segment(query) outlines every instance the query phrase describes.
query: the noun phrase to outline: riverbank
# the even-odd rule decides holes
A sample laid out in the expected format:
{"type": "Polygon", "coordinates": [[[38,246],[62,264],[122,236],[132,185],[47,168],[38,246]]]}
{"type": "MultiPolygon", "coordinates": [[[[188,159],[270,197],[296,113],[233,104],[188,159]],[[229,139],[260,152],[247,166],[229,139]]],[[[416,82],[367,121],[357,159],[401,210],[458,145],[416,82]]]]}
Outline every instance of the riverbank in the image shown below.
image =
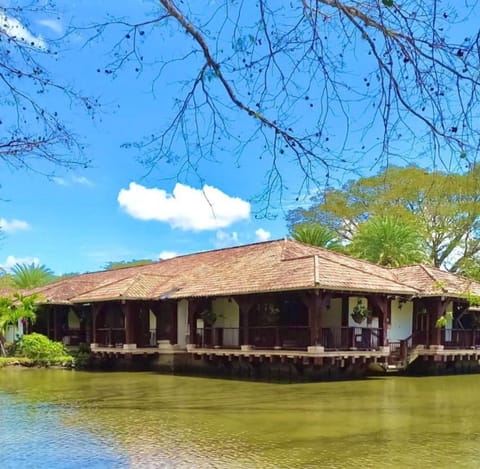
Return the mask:
{"type": "Polygon", "coordinates": [[[54,363],[50,363],[40,362],[36,360],[26,357],[0,357],[0,369],[5,368],[15,367],[20,368],[51,368],[70,369],[74,368],[74,362],[72,357],[67,357],[62,361],[54,363]]]}
{"type": "Polygon", "coordinates": [[[34,361],[26,357],[0,357],[0,370],[1,368],[10,367],[31,367],[35,366],[34,361]]]}

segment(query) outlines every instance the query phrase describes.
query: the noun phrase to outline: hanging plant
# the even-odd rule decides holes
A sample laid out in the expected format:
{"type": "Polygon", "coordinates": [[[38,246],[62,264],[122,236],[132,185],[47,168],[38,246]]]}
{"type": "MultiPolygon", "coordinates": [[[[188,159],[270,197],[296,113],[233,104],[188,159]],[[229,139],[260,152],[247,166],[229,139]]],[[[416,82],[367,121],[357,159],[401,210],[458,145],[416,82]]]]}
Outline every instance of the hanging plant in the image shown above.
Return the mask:
{"type": "Polygon", "coordinates": [[[351,315],[352,319],[357,323],[360,324],[366,319],[367,319],[371,316],[371,312],[363,303],[361,299],[360,299],[354,307],[353,307],[351,315]]]}
{"type": "Polygon", "coordinates": [[[213,326],[217,319],[217,315],[210,309],[204,309],[200,314],[201,319],[203,319],[203,320],[207,326],[213,326]]]}

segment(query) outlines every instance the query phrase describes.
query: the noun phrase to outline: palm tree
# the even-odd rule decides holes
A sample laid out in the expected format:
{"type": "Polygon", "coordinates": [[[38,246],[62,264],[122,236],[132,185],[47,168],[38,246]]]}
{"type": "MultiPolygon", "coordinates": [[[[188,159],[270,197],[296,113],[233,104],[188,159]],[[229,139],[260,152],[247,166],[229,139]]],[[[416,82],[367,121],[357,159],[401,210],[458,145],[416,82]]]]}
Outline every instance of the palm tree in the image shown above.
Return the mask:
{"type": "Polygon", "coordinates": [[[341,240],[334,231],[320,224],[301,224],[303,225],[296,226],[294,230],[291,234],[294,239],[301,242],[337,251],[342,250],[341,240]]]}
{"type": "Polygon", "coordinates": [[[29,264],[22,263],[24,264],[17,264],[11,268],[12,276],[12,282],[15,287],[19,289],[29,289],[45,285],[53,281],[55,277],[52,270],[42,264],[33,263],[29,264]]]}
{"type": "Polygon", "coordinates": [[[395,267],[424,262],[427,257],[426,254],[423,238],[416,226],[406,221],[396,217],[386,216],[381,216],[372,218],[359,226],[357,231],[352,238],[351,243],[348,248],[349,253],[355,256],[381,265],[395,267]]]}

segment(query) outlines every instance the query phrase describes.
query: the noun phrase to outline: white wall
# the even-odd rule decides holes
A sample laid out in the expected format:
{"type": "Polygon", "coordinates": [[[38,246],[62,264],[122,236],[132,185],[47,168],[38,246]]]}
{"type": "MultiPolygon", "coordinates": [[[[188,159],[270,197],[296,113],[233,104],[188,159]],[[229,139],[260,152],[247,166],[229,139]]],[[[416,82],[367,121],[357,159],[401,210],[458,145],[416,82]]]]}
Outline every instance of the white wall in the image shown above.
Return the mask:
{"type": "Polygon", "coordinates": [[[152,330],[156,330],[157,326],[157,322],[155,314],[149,308],[149,329],[152,330]]]}
{"type": "Polygon", "coordinates": [[[341,327],[342,321],[342,298],[335,298],[330,300],[330,307],[324,310],[323,314],[321,316],[321,327],[328,328],[337,328],[341,327]]]}
{"type": "Polygon", "coordinates": [[[80,329],[80,323],[79,319],[77,315],[72,308],[68,312],[68,327],[71,329],[80,329]]]}
{"type": "Polygon", "coordinates": [[[413,310],[413,301],[408,301],[401,304],[399,300],[395,299],[391,301],[391,320],[388,335],[388,339],[394,341],[405,339],[412,334],[413,310]]]}
{"type": "Polygon", "coordinates": [[[446,313],[447,319],[445,329],[445,340],[447,341],[451,341],[452,339],[453,316],[453,302],[449,302],[449,303],[446,309],[446,313]]]}
{"type": "Polygon", "coordinates": [[[349,297],[348,302],[348,326],[351,327],[368,327],[367,321],[365,318],[360,324],[355,321],[354,321],[351,315],[353,311],[353,309],[358,303],[360,299],[365,307],[368,307],[368,302],[366,298],[364,297],[349,297]]]}
{"type": "Polygon", "coordinates": [[[177,304],[177,341],[178,345],[185,346],[186,344],[186,336],[188,332],[188,301],[182,298],[177,304]]]}
{"type": "Polygon", "coordinates": [[[240,323],[239,306],[234,300],[230,300],[227,298],[218,298],[213,300],[212,301],[212,311],[218,316],[214,326],[217,327],[225,328],[223,332],[223,346],[239,346],[239,327],[240,323]]]}
{"type": "Polygon", "coordinates": [[[5,341],[8,342],[15,342],[18,338],[22,337],[24,333],[23,328],[23,324],[21,320],[19,320],[17,326],[15,327],[8,327],[5,334],[5,341]]]}

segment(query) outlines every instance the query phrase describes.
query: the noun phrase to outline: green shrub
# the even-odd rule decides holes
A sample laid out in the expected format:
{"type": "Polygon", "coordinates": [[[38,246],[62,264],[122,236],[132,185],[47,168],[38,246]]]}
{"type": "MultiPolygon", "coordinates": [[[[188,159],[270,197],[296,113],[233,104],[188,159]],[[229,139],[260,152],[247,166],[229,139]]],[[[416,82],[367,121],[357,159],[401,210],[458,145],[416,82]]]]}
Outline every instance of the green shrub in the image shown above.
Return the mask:
{"type": "Polygon", "coordinates": [[[62,343],[52,341],[42,334],[33,333],[28,335],[24,335],[18,348],[19,355],[29,358],[36,364],[41,365],[55,365],[70,366],[73,362],[73,358],[65,349],[62,343]]]}
{"type": "Polygon", "coordinates": [[[91,364],[92,359],[91,350],[89,344],[80,344],[77,350],[71,352],[74,360],[74,364],[75,368],[83,369],[84,368],[88,368],[91,364]]]}

